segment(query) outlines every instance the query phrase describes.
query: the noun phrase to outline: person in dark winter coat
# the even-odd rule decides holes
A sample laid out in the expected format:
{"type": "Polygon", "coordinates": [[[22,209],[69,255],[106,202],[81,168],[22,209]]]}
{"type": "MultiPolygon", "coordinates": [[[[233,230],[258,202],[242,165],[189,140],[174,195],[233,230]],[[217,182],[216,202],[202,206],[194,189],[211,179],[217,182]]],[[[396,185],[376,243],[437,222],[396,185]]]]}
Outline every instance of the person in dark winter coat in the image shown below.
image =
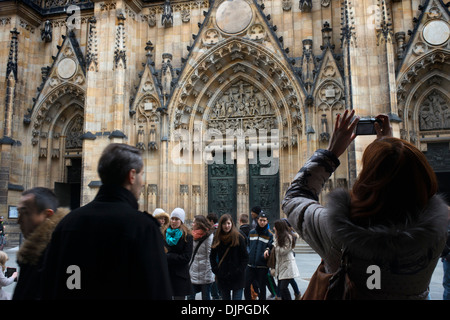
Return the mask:
{"type": "Polygon", "coordinates": [[[268,274],[267,260],[265,257],[265,252],[268,252],[272,246],[273,242],[273,235],[269,229],[268,219],[265,213],[262,210],[257,220],[257,227],[250,231],[248,240],[249,252],[249,259],[246,272],[245,297],[246,300],[251,300],[251,285],[256,280],[259,289],[258,300],[266,300],[266,289],[268,274]]]}
{"type": "Polygon", "coordinates": [[[219,220],[217,232],[215,234],[210,255],[210,259],[212,270],[216,276],[218,282],[218,286],[224,300],[241,300],[245,281],[245,269],[248,259],[248,255],[246,247],[246,243],[244,238],[235,226],[230,214],[223,214],[219,220]]]}
{"type": "Polygon", "coordinates": [[[20,276],[13,295],[13,300],[36,300],[41,298],[42,280],[42,274],[41,272],[44,256],[51,238],[52,233],[57,225],[67,214],[69,210],[65,208],[58,208],[58,200],[55,194],[49,189],[41,187],[35,187],[22,193],[18,206],[19,217],[18,221],[21,231],[25,238],[24,242],[17,253],[17,262],[20,268],[20,276]]]}
{"type": "Polygon", "coordinates": [[[84,206],[74,210],[61,220],[54,232],[44,262],[44,299],[150,299],[163,300],[170,299],[172,295],[166,257],[164,253],[164,244],[157,220],[147,213],[138,211],[138,200],[143,184],[143,161],[139,150],[126,144],[113,144],[106,146],[99,160],[98,171],[102,184],[98,193],[93,201],[84,206]]]}
{"type": "Polygon", "coordinates": [[[240,215],[239,220],[240,227],[239,228],[240,233],[243,235],[246,241],[246,245],[250,231],[249,218],[248,214],[244,214],[246,213],[240,215]]]}
{"type": "Polygon", "coordinates": [[[166,245],[168,265],[174,300],[184,300],[193,293],[189,270],[189,263],[191,259],[193,250],[193,237],[191,233],[184,223],[185,219],[185,211],[180,208],[175,208],[170,216],[170,223],[164,233],[166,245]]]}
{"type": "Polygon", "coordinates": [[[450,207],[448,207],[448,212],[449,216],[447,230],[447,239],[442,253],[441,256],[443,267],[443,285],[444,289],[443,296],[443,300],[450,300],[450,207]]]}

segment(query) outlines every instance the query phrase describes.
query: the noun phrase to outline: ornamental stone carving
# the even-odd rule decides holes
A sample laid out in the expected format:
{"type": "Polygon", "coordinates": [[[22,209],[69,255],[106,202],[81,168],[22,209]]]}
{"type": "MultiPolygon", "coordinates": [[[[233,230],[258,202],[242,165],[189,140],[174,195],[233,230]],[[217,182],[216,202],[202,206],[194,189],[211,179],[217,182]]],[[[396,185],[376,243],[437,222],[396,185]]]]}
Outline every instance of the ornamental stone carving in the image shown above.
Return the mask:
{"type": "Polygon", "coordinates": [[[223,132],[227,129],[231,129],[235,130],[240,129],[244,130],[255,129],[262,129],[269,130],[276,127],[275,115],[268,99],[256,88],[252,85],[246,82],[241,80],[230,87],[214,104],[211,111],[208,124],[209,128],[217,129],[223,132]]]}
{"type": "Polygon", "coordinates": [[[421,131],[430,130],[450,129],[450,104],[448,100],[443,95],[436,91],[429,94],[422,104],[419,109],[419,126],[421,131]]]}

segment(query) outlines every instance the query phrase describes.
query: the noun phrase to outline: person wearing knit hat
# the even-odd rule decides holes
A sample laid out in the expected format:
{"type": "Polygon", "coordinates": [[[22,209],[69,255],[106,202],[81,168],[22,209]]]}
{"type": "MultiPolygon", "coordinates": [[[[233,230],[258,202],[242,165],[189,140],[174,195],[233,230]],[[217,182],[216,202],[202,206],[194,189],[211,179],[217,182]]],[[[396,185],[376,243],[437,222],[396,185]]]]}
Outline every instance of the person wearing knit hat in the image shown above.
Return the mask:
{"type": "Polygon", "coordinates": [[[175,217],[181,220],[181,221],[184,225],[185,219],[185,211],[181,208],[175,208],[172,212],[170,218],[175,217]]]}
{"type": "Polygon", "coordinates": [[[187,296],[191,295],[193,291],[189,271],[189,263],[191,259],[193,250],[193,237],[190,231],[184,224],[186,214],[182,208],[175,208],[170,215],[170,223],[163,233],[167,254],[167,259],[169,270],[169,274],[171,282],[173,295],[173,299],[180,300],[180,299],[185,300],[187,296]]]}
{"type": "Polygon", "coordinates": [[[163,209],[159,208],[156,208],[153,213],[153,217],[157,219],[159,222],[161,226],[161,230],[164,230],[169,224],[170,217],[168,213],[166,213],[163,209]]]}

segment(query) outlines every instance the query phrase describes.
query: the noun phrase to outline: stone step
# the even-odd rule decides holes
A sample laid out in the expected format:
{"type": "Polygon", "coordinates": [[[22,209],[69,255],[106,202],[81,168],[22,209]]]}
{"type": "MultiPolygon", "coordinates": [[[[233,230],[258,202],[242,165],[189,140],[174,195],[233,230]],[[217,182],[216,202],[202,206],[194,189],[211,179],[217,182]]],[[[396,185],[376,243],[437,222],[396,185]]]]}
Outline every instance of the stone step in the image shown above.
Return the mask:
{"type": "Polygon", "coordinates": [[[306,254],[315,253],[315,252],[307,243],[302,240],[298,240],[296,245],[294,249],[294,252],[297,254],[306,254]]]}

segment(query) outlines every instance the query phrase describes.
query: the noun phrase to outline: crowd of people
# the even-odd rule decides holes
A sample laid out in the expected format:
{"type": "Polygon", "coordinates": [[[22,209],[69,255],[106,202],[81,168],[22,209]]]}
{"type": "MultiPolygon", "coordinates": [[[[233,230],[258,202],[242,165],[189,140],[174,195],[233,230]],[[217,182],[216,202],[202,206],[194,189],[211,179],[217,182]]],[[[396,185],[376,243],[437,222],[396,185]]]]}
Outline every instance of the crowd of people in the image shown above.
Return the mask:
{"type": "Polygon", "coordinates": [[[194,300],[197,293],[201,293],[201,300],[221,299],[226,300],[242,300],[245,292],[245,299],[252,300],[257,299],[266,301],[266,287],[272,287],[271,294],[272,299],[282,299],[291,300],[292,298],[287,286],[290,282],[297,290],[294,298],[299,299],[300,295],[295,278],[300,275],[295,261],[293,249],[298,236],[286,219],[276,221],[273,231],[269,230],[267,215],[257,206],[251,209],[256,225],[255,229],[250,227],[248,214],[240,214],[238,227],[230,214],[224,214],[219,218],[215,213],[211,213],[206,216],[200,215],[195,216],[190,229],[185,223],[186,214],[182,208],[175,208],[170,215],[160,208],[155,209],[153,216],[161,223],[161,232],[165,241],[170,279],[174,300],[194,300]],[[276,256],[275,263],[270,269],[268,261],[271,249],[276,256]]]}
{"type": "MultiPolygon", "coordinates": [[[[17,255],[20,272],[5,276],[5,266],[8,256],[0,251],[0,298],[9,298],[1,289],[19,277],[12,299],[140,299],[175,300],[194,299],[199,292],[202,299],[241,300],[267,300],[267,287],[271,296],[285,300],[293,299],[287,286],[292,285],[296,300],[301,296],[295,280],[300,274],[292,251],[299,235],[323,258],[317,271],[329,275],[338,274],[344,265],[351,284],[341,298],[364,299],[427,299],[430,279],[439,258],[444,261],[444,300],[449,294],[448,273],[449,247],[448,238],[449,206],[438,194],[436,177],[422,152],[406,141],[392,137],[392,129],[387,116],[379,114],[375,129],[378,137],[364,151],[361,170],[352,190],[336,190],[330,193],[326,207],[319,202],[319,195],[325,183],[340,164],[339,158],[356,137],[355,130],[359,119],[346,109],[343,115],[338,115],[328,149],[318,149],[299,171],[286,193],[282,206],[286,218],[274,221],[272,230],[267,215],[260,207],[253,207],[250,214],[240,214],[238,226],[230,214],[216,215],[196,215],[190,227],[183,208],[176,208],[169,214],[159,207],[151,214],[138,210],[138,199],[144,183],[143,161],[139,150],[126,144],[109,144],[103,152],[97,166],[102,185],[93,201],[71,212],[59,206],[55,194],[47,188],[37,187],[23,192],[18,205],[19,224],[25,240],[17,255]],[[367,267],[377,265],[381,273],[381,283],[375,290],[367,285],[367,267]],[[116,286],[119,274],[121,286],[116,286]]],[[[307,287],[308,295],[325,292],[324,299],[330,286],[316,290],[321,283],[316,282],[314,288],[307,287]]]]}
{"type": "MultiPolygon", "coordinates": [[[[3,271],[7,257],[6,253],[1,252],[0,260],[2,267],[0,286],[9,285],[18,277],[12,300],[56,299],[171,299],[175,300],[194,299],[199,291],[202,299],[242,299],[245,291],[245,297],[266,299],[266,288],[269,278],[273,289],[276,283],[270,274],[267,262],[269,251],[277,252],[278,262],[273,268],[279,283],[288,275],[292,280],[299,274],[293,258],[294,231],[288,237],[289,242],[282,240],[277,242],[277,230],[284,233],[287,228],[274,227],[275,237],[269,229],[268,219],[259,207],[252,209],[256,227],[250,227],[248,214],[241,214],[239,229],[229,213],[219,217],[213,213],[207,216],[196,215],[191,225],[187,224],[184,208],[176,208],[169,214],[159,207],[151,214],[139,211],[137,202],[143,183],[143,164],[139,149],[123,144],[110,144],[104,151],[99,161],[98,170],[102,185],[94,200],[86,205],[72,211],[59,207],[56,195],[49,188],[37,187],[24,191],[18,204],[19,217],[18,222],[25,239],[17,254],[17,262],[20,268],[20,276],[16,273],[6,278],[3,271]],[[295,272],[285,274],[283,264],[294,261],[295,272]],[[120,273],[121,289],[117,288],[116,278],[120,273]],[[280,255],[291,256],[284,262],[280,255]]],[[[274,288],[272,295],[281,297],[274,288]]],[[[283,299],[289,299],[290,295],[283,293],[283,299]]],[[[287,220],[283,220],[282,224],[288,226],[287,220]]]]}

